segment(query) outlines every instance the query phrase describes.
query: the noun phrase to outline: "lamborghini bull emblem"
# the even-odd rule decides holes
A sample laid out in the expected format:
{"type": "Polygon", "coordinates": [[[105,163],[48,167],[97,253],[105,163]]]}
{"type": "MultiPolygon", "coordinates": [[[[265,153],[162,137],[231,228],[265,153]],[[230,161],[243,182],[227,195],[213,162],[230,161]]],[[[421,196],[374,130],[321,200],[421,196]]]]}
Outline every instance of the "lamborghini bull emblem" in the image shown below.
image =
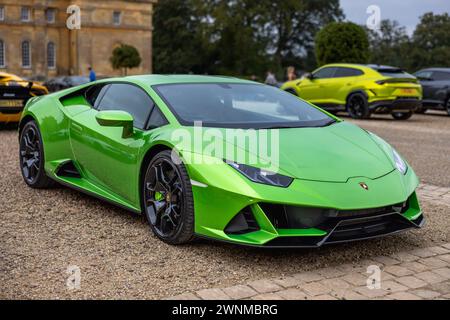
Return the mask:
{"type": "Polygon", "coordinates": [[[369,188],[367,184],[363,182],[360,182],[359,184],[363,189],[368,190],[369,190],[369,188]]]}

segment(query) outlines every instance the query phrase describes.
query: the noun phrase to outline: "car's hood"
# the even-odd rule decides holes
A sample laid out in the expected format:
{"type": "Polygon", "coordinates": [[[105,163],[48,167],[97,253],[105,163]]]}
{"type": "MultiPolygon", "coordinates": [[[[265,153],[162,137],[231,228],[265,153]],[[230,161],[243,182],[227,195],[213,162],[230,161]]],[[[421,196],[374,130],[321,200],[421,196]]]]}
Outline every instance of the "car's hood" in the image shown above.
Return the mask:
{"type": "MultiPolygon", "coordinates": [[[[193,147],[193,143],[178,145],[179,150],[188,150],[196,153],[211,154],[204,150],[210,150],[213,144],[211,139],[205,139],[207,130],[214,130],[220,134],[228,150],[223,151],[222,155],[217,157],[258,167],[268,168],[267,162],[276,167],[278,172],[299,179],[332,182],[346,182],[349,178],[358,177],[365,177],[373,179],[383,176],[394,170],[393,163],[382,149],[367,132],[355,125],[345,122],[340,122],[326,127],[308,128],[288,128],[278,129],[278,139],[273,131],[255,130],[259,143],[257,149],[247,144],[238,143],[239,138],[227,135],[226,129],[219,129],[203,128],[199,131],[203,137],[203,151],[193,147]],[[270,141],[267,145],[267,151],[261,151],[261,141],[270,141]],[[258,158],[257,163],[248,160],[258,158]],[[226,153],[232,149],[231,155],[226,153]],[[241,152],[240,157],[236,155],[241,152]]],[[[251,134],[244,130],[236,136],[248,138],[251,134]]],[[[195,139],[194,129],[185,127],[195,139]]],[[[390,148],[385,146],[384,150],[390,148]]]]}
{"type": "MultiPolygon", "coordinates": [[[[273,154],[277,149],[274,145],[268,153],[269,157],[262,155],[258,152],[259,157],[272,161],[278,161],[280,172],[286,173],[295,178],[310,180],[334,182],[344,182],[353,177],[365,177],[373,179],[380,177],[394,170],[393,164],[386,154],[369,135],[369,134],[357,126],[346,122],[341,122],[327,127],[315,128],[299,128],[279,129],[279,159],[273,154]]],[[[254,153],[254,150],[245,150],[249,153],[254,153]]],[[[232,140],[227,142],[236,144],[232,140]]],[[[262,132],[258,130],[258,135],[262,132]]]]}

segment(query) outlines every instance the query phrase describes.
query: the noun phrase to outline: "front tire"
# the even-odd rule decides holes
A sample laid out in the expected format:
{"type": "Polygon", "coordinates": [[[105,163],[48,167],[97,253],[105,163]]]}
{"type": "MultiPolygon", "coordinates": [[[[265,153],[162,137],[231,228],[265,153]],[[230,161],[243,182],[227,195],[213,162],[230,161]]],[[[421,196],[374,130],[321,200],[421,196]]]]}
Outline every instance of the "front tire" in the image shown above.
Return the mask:
{"type": "Polygon", "coordinates": [[[411,111],[407,112],[394,112],[391,114],[394,119],[397,120],[406,120],[410,118],[413,114],[413,112],[411,111]]]}
{"type": "Polygon", "coordinates": [[[359,93],[354,93],[348,97],[346,106],[348,114],[354,119],[367,119],[369,118],[371,114],[369,108],[367,98],[363,94],[359,93]]]}
{"type": "Polygon", "coordinates": [[[52,187],[55,183],[46,175],[44,167],[45,161],[42,138],[38,127],[35,121],[31,121],[26,123],[20,135],[19,158],[22,176],[26,184],[31,188],[42,189],[52,187]]]}
{"type": "Polygon", "coordinates": [[[188,174],[184,165],[181,161],[176,165],[172,160],[171,155],[171,151],[166,150],[157,154],[150,162],[147,168],[143,182],[143,189],[144,211],[151,229],[158,238],[167,243],[173,245],[188,243],[194,238],[194,210],[192,188],[188,174]]]}

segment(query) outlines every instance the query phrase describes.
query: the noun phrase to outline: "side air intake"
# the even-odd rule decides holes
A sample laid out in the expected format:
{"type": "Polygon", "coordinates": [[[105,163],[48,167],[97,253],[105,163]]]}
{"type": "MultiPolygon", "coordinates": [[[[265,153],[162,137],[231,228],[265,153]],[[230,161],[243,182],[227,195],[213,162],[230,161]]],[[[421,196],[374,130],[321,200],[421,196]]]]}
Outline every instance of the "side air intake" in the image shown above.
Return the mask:
{"type": "Polygon", "coordinates": [[[260,230],[259,226],[255,219],[250,207],[246,207],[237,214],[229,223],[225,229],[225,233],[230,234],[236,235],[243,234],[260,230]]]}
{"type": "Polygon", "coordinates": [[[56,172],[56,175],[62,177],[68,177],[77,178],[81,178],[80,172],[78,170],[74,164],[73,161],[67,161],[60,165],[56,172]]]}

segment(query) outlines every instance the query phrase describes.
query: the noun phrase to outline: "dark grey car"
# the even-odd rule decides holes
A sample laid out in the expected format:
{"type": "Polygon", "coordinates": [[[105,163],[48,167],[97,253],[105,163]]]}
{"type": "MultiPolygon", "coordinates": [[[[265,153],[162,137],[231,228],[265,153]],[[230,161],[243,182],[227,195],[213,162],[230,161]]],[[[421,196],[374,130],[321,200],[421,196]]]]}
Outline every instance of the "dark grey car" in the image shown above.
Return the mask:
{"type": "Polygon", "coordinates": [[[423,105],[422,109],[415,112],[424,112],[429,109],[445,110],[450,116],[450,68],[430,68],[421,70],[415,73],[415,76],[419,79],[421,84],[423,88],[423,105]]]}
{"type": "Polygon", "coordinates": [[[56,77],[51,79],[44,83],[44,85],[48,88],[49,92],[54,92],[65,89],[84,84],[89,82],[90,81],[88,77],[80,76],[59,76],[61,77],[56,77]]]}

